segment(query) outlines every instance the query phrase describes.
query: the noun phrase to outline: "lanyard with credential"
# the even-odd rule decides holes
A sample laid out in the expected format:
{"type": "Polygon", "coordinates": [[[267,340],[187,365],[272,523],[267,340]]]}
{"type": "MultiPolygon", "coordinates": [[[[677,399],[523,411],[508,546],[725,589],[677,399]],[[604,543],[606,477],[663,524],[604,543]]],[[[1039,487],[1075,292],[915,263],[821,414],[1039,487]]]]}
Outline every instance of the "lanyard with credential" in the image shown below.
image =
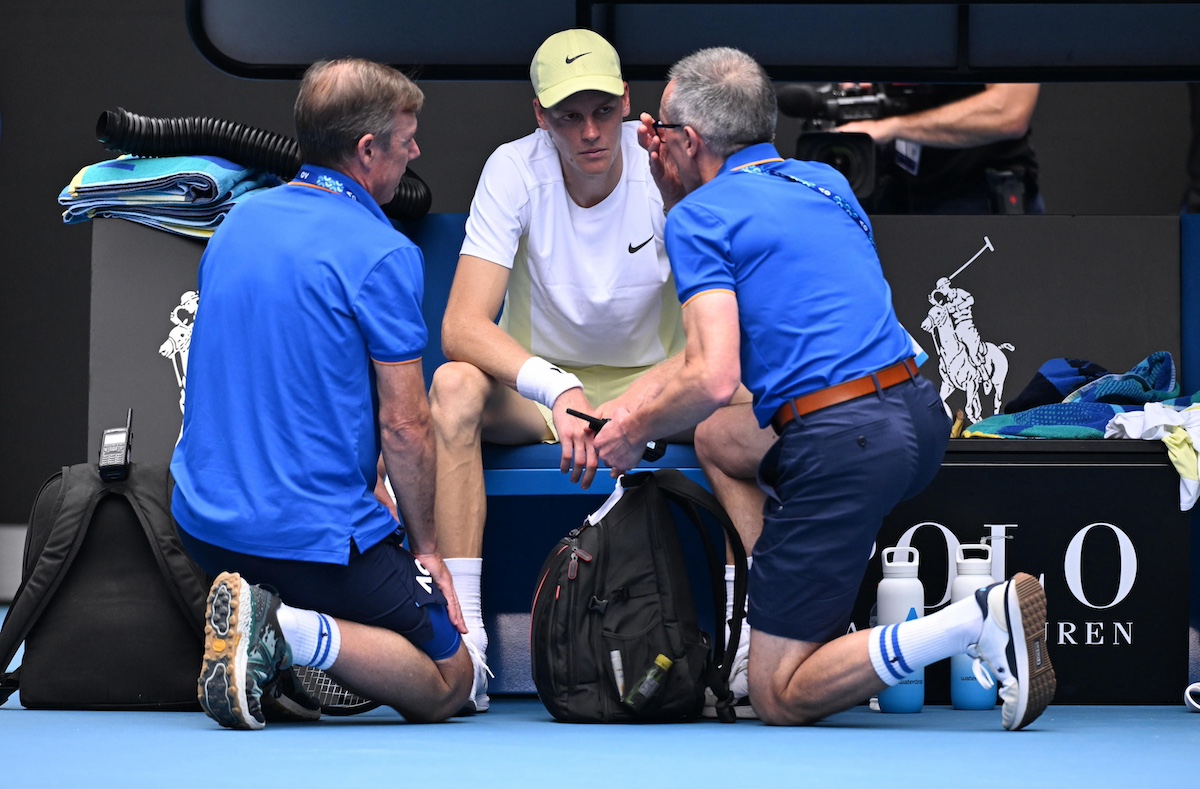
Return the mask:
{"type": "Polygon", "coordinates": [[[342,195],[358,202],[364,202],[359,192],[365,192],[361,186],[351,179],[332,171],[323,171],[311,168],[306,165],[301,167],[293,179],[287,185],[313,188],[323,191],[342,195]]]}
{"type": "MultiPolygon", "coordinates": [[[[806,186],[827,197],[844,210],[850,218],[856,222],[865,233],[873,248],[876,248],[874,237],[869,225],[847,201],[825,188],[799,178],[780,172],[764,170],[761,165],[767,163],[784,161],[780,159],[769,159],[734,168],[733,172],[745,172],[777,176],[806,186]]],[[[929,357],[912,335],[904,329],[911,344],[914,357],[918,366],[924,363],[929,357]]]]}
{"type": "Polygon", "coordinates": [[[782,162],[782,159],[769,159],[735,168],[732,172],[741,172],[779,177],[801,184],[823,195],[831,200],[843,210],[851,219],[855,221],[866,234],[873,248],[875,248],[875,242],[871,228],[863,218],[845,199],[825,188],[810,182],[782,172],[762,169],[762,164],[773,162],[782,162]]]}

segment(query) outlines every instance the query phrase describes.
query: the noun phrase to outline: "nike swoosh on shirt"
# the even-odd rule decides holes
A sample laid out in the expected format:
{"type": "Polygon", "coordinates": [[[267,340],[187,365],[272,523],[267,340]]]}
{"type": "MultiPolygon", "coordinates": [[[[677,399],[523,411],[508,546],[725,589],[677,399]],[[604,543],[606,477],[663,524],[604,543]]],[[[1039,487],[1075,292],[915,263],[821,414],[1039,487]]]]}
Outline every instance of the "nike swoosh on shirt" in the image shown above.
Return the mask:
{"type": "Polygon", "coordinates": [[[628,252],[631,254],[635,253],[645,246],[653,240],[653,235],[645,241],[635,246],[631,243],[628,247],[628,252]]]}
{"type": "Polygon", "coordinates": [[[591,54],[590,52],[587,52],[571,57],[570,56],[565,58],[565,63],[570,64],[582,57],[586,55],[591,54]]]}

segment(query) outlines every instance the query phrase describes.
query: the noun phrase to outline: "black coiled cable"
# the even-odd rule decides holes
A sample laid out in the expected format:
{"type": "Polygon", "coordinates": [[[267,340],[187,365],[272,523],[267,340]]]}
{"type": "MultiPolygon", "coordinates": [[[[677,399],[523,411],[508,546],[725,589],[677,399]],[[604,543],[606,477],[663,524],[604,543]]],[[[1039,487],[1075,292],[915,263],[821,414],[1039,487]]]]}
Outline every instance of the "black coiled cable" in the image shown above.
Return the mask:
{"type": "MultiPolygon", "coordinates": [[[[206,117],[156,118],[143,116],[119,108],[115,111],[103,111],[96,124],[96,137],[109,151],[151,157],[212,154],[249,168],[261,169],[285,180],[292,179],[302,164],[297,143],[292,138],[234,122],[206,117]]],[[[417,219],[428,213],[432,203],[432,195],[426,183],[409,168],[402,177],[396,197],[382,208],[388,217],[401,221],[417,219]]]]}

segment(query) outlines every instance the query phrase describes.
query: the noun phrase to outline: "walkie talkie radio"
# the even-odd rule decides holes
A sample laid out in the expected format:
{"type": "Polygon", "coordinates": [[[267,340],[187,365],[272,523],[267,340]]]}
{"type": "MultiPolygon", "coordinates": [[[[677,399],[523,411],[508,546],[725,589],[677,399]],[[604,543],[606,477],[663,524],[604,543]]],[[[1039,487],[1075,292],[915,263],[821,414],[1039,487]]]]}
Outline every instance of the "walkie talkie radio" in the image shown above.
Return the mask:
{"type": "Polygon", "coordinates": [[[131,430],[132,408],[127,411],[127,421],[124,428],[111,428],[103,431],[99,454],[98,469],[101,478],[106,481],[117,481],[126,479],[129,473],[131,446],[131,430]]]}

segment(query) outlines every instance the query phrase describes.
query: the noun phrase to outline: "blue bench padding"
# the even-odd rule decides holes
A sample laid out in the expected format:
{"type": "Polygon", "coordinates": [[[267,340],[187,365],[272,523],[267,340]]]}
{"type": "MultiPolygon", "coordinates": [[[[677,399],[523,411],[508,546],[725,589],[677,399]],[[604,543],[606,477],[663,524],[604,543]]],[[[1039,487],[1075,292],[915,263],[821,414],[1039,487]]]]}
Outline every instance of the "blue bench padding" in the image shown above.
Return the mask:
{"type": "MultiPolygon", "coordinates": [[[[588,491],[582,491],[577,484],[571,484],[568,475],[559,471],[561,452],[560,446],[544,444],[521,446],[484,445],[485,486],[489,496],[538,495],[567,495],[577,493],[610,494],[616,485],[605,468],[601,467],[588,491]]],[[[643,462],[639,468],[677,468],[694,481],[707,487],[692,445],[669,445],[663,457],[654,462],[643,462]]]]}

